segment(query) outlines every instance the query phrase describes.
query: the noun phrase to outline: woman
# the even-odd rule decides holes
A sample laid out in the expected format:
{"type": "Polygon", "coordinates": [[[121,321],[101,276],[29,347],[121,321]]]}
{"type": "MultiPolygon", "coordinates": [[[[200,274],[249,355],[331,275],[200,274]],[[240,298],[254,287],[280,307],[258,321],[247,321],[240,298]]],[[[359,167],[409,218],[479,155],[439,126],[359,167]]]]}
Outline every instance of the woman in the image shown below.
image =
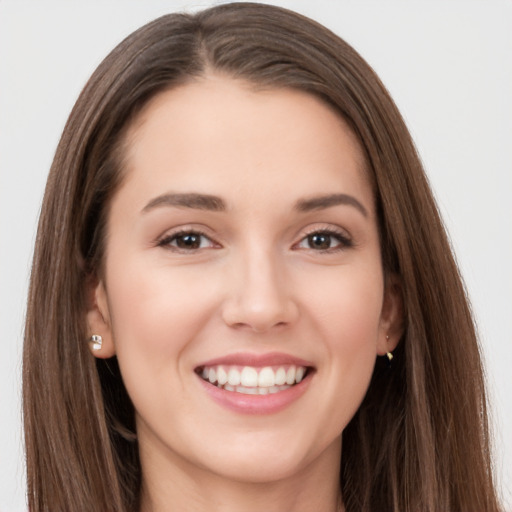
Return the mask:
{"type": "Polygon", "coordinates": [[[348,45],[321,26],[287,10],[252,4],[229,4],[191,15],[167,15],[133,33],[107,57],[87,83],[68,121],[50,173],[40,221],[28,307],[24,361],[24,404],[30,510],[41,510],[348,510],[498,510],[490,469],[484,386],[473,324],[461,282],[437,210],[411,140],[398,111],[373,71],[348,45]]]}

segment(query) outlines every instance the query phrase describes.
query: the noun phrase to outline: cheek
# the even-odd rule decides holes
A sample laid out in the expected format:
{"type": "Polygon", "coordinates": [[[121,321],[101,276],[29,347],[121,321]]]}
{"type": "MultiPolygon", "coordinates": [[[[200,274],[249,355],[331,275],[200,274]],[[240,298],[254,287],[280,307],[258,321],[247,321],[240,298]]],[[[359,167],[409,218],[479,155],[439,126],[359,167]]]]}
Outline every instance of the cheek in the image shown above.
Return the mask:
{"type": "Polygon", "coordinates": [[[168,371],[169,365],[176,366],[178,361],[176,357],[195,336],[201,327],[213,314],[217,289],[214,283],[197,278],[198,271],[193,272],[183,267],[178,269],[161,266],[155,268],[136,261],[124,267],[123,272],[111,271],[109,283],[109,306],[117,355],[122,365],[134,367],[134,371],[143,372],[145,367],[156,373],[161,369],[168,371]]]}
{"type": "Polygon", "coordinates": [[[315,287],[311,288],[307,296],[309,308],[314,311],[310,316],[316,320],[316,328],[323,332],[332,345],[332,349],[361,349],[363,345],[375,345],[377,338],[383,299],[383,276],[380,267],[376,265],[363,266],[359,267],[353,266],[341,267],[336,271],[323,276],[317,275],[315,281],[315,287]]]}
{"type": "Polygon", "coordinates": [[[324,354],[333,402],[346,404],[347,409],[340,408],[340,412],[349,418],[356,410],[363,398],[371,378],[377,354],[377,345],[383,296],[383,277],[379,265],[358,268],[353,266],[339,269],[335,279],[317,279],[317,285],[308,298],[310,317],[314,323],[313,327],[323,342],[325,350],[324,354]]]}
{"type": "Polygon", "coordinates": [[[201,272],[189,270],[185,267],[173,268],[164,265],[152,266],[143,261],[126,261],[122,271],[111,269],[109,276],[109,304],[116,354],[125,386],[139,416],[146,418],[158,418],[165,424],[170,425],[177,420],[172,411],[179,410],[184,413],[188,410],[190,401],[183,377],[190,372],[189,348],[196,343],[199,333],[214,314],[218,291],[215,282],[196,278],[201,272]]]}

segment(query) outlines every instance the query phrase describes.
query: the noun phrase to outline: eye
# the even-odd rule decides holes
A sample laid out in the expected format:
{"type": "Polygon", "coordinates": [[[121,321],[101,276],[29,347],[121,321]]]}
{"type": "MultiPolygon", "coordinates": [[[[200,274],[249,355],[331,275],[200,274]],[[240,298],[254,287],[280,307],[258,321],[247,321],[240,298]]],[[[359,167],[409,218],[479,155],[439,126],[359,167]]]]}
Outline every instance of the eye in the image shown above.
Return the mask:
{"type": "Polygon", "coordinates": [[[320,231],[316,231],[309,234],[300,241],[297,247],[301,249],[308,249],[320,252],[341,250],[352,246],[351,240],[344,234],[330,230],[322,230],[320,231]]]}
{"type": "Polygon", "coordinates": [[[160,246],[181,251],[191,252],[196,250],[215,247],[216,245],[209,237],[202,233],[194,231],[183,231],[166,236],[157,244],[160,246]]]}

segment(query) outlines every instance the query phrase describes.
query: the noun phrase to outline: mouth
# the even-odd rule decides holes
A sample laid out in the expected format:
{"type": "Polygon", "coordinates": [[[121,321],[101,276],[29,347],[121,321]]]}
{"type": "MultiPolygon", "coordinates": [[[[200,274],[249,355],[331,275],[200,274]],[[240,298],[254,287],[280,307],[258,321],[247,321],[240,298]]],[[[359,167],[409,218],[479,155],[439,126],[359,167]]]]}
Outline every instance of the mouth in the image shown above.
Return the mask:
{"type": "Polygon", "coordinates": [[[260,367],[220,364],[214,365],[206,365],[197,367],[195,371],[202,380],[212,385],[229,392],[245,394],[246,395],[263,395],[280,393],[289,389],[299,384],[313,372],[313,367],[292,364],[260,367]]]}

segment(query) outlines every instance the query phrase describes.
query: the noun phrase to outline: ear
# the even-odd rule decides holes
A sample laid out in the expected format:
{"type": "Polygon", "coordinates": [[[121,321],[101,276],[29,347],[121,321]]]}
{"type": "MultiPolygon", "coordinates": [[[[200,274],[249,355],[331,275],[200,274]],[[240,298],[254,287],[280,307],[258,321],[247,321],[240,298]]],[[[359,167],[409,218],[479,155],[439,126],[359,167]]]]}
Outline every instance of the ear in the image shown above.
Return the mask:
{"type": "Polygon", "coordinates": [[[377,345],[377,351],[378,355],[384,355],[388,352],[392,352],[398,344],[403,333],[404,326],[403,296],[401,282],[399,276],[395,274],[386,275],[383,301],[377,345]]]}
{"type": "Polygon", "coordinates": [[[92,335],[101,336],[101,347],[89,340],[89,347],[93,355],[98,358],[109,358],[115,355],[115,347],[113,341],[112,330],[106,290],[103,281],[95,278],[89,281],[87,285],[87,321],[89,332],[88,340],[92,335]]]}

